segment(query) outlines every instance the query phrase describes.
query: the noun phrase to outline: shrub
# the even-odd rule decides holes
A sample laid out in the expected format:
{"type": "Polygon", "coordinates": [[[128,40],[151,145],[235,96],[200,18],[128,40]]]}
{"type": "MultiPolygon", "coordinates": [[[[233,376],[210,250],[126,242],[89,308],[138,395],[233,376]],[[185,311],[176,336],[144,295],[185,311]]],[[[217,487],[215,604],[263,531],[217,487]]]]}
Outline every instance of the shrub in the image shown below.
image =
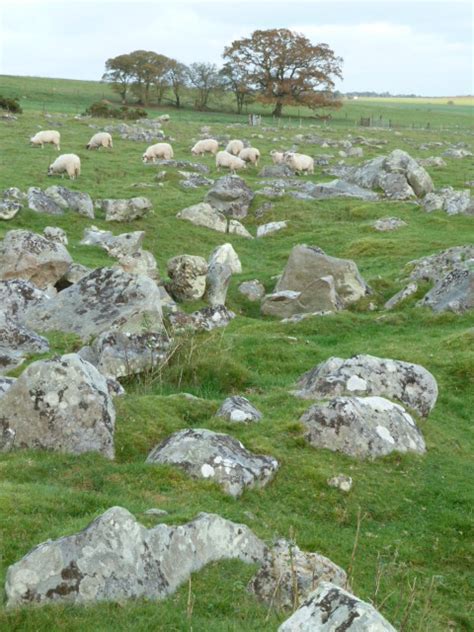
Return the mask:
{"type": "Polygon", "coordinates": [[[8,111],[14,113],[22,113],[22,109],[19,103],[18,98],[10,98],[4,97],[0,94],[0,108],[8,111]]]}
{"type": "Polygon", "coordinates": [[[111,118],[135,120],[135,119],[147,117],[147,112],[141,108],[129,108],[126,106],[122,106],[118,108],[114,108],[103,101],[99,101],[92,104],[84,113],[87,115],[104,118],[111,118]]]}

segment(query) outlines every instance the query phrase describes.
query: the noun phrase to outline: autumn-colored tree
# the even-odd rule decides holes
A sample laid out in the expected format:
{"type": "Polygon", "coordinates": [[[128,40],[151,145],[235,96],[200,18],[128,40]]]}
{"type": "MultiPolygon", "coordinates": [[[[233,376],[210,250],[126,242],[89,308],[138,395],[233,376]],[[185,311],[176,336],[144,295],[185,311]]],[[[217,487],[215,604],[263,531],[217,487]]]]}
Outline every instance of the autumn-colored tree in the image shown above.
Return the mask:
{"type": "Polygon", "coordinates": [[[130,87],[134,79],[133,68],[133,60],[129,54],[123,54],[116,57],[108,59],[105,64],[106,70],[102,77],[102,81],[110,82],[112,85],[112,89],[120,95],[123,103],[126,103],[127,95],[130,87]]]}
{"type": "Polygon", "coordinates": [[[158,102],[161,101],[166,85],[166,78],[169,67],[169,57],[151,51],[138,50],[128,54],[132,61],[132,70],[134,81],[132,88],[139,98],[140,103],[147,106],[150,100],[150,93],[153,86],[155,87],[158,102]]]}
{"type": "Polygon", "coordinates": [[[286,29],[255,30],[250,37],[234,41],[230,46],[225,48],[223,56],[243,77],[249,87],[255,89],[260,101],[274,104],[273,115],[280,117],[285,105],[302,105],[312,108],[334,105],[336,101],[327,98],[334,88],[334,77],[342,78],[341,69],[342,61],[327,44],[322,43],[314,45],[305,36],[286,29]]]}

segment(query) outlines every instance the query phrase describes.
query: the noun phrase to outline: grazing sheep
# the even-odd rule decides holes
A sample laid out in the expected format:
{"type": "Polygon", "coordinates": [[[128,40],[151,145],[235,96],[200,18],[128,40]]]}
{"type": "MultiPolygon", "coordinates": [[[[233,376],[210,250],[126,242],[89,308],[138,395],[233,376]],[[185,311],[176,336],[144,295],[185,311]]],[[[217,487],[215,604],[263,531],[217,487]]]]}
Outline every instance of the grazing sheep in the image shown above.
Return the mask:
{"type": "Polygon", "coordinates": [[[30,138],[30,143],[35,146],[40,145],[42,149],[45,144],[52,144],[56,147],[59,152],[60,148],[60,132],[53,130],[45,130],[39,132],[30,138]]]}
{"type": "Polygon", "coordinates": [[[81,169],[81,165],[80,158],[74,154],[62,154],[48,167],[48,176],[61,174],[61,177],[64,177],[64,173],[67,173],[70,179],[74,179],[80,175],[81,169]]]}
{"type": "Polygon", "coordinates": [[[112,137],[109,133],[105,132],[101,132],[94,134],[86,146],[86,149],[92,150],[93,149],[100,149],[100,147],[113,148],[112,137]]]}
{"type": "Polygon", "coordinates": [[[307,155],[293,152],[286,152],[284,155],[284,160],[287,165],[296,172],[299,173],[304,172],[312,174],[314,173],[314,161],[312,157],[307,155]]]}
{"type": "Polygon", "coordinates": [[[191,150],[192,155],[202,155],[206,153],[206,152],[211,153],[215,155],[217,153],[219,146],[217,141],[213,139],[206,139],[198,141],[191,150]]]}
{"type": "Polygon", "coordinates": [[[284,152],[280,152],[276,150],[271,150],[270,153],[272,160],[273,164],[277,165],[279,164],[283,164],[285,155],[284,152]]]}
{"type": "Polygon", "coordinates": [[[238,157],[231,154],[226,151],[219,151],[216,156],[216,165],[218,172],[221,167],[227,168],[233,173],[238,170],[246,168],[246,162],[238,157]]]}
{"type": "Polygon", "coordinates": [[[158,143],[148,147],[142,157],[144,163],[150,162],[150,161],[154,163],[158,158],[166,160],[171,160],[174,155],[173,150],[170,144],[166,143],[158,143]]]}
{"type": "Polygon", "coordinates": [[[244,143],[240,140],[231,140],[227,145],[225,151],[233,155],[238,156],[240,152],[244,149],[244,143]]]}
{"type": "Polygon", "coordinates": [[[256,148],[251,147],[245,148],[239,153],[239,158],[247,162],[251,163],[257,167],[258,166],[258,162],[260,158],[260,151],[256,148]]]}

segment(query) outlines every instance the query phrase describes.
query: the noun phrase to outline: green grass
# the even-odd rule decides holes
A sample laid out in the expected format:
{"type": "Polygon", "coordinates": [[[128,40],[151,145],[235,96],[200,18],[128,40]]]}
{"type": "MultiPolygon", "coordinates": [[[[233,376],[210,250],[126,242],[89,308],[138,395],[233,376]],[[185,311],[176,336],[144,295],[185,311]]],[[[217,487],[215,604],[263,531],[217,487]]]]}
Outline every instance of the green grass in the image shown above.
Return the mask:
{"type": "MultiPolygon", "coordinates": [[[[152,506],[170,511],[165,521],[173,525],[191,519],[200,511],[214,512],[248,525],[267,542],[293,534],[300,548],[320,552],[347,569],[351,560],[359,509],[363,520],[353,569],[355,593],[367,600],[374,599],[377,568],[383,577],[375,603],[396,628],[402,621],[414,580],[415,601],[404,631],[472,630],[472,419],[473,392],[472,315],[435,314],[415,306],[415,296],[387,315],[380,306],[401,287],[404,267],[411,260],[448,247],[470,242],[473,218],[425,212],[415,205],[395,202],[366,203],[356,200],[301,202],[285,196],[258,222],[254,212],[265,200],[257,195],[245,224],[252,233],[262,221],[289,219],[289,229],[263,240],[251,241],[191,226],[174,218],[178,210],[202,200],[206,190],[183,191],[172,168],[160,185],[153,179],[161,167],[143,166],[140,157],[146,145],[114,138],[114,151],[88,152],[83,148],[94,131],[110,121],[76,120],[72,116],[101,95],[102,84],[28,78],[2,78],[3,93],[25,95],[25,113],[12,123],[0,122],[0,188],[37,186],[44,188],[56,182],[91,194],[93,198],[149,196],[155,208],[148,218],[128,224],[110,225],[99,212],[95,225],[117,232],[146,230],[145,248],[154,253],[163,276],[170,256],[185,253],[207,257],[217,245],[230,240],[241,258],[244,273],[233,276],[227,305],[238,315],[227,329],[197,336],[186,342],[162,375],[152,374],[124,382],[128,394],[117,400],[116,459],[113,463],[95,454],[76,456],[29,451],[8,453],[0,457],[0,582],[3,586],[7,568],[43,540],[77,532],[110,506],[123,505],[148,527],[157,521],[142,514],[152,506]],[[310,404],[288,394],[298,375],[331,356],[347,357],[360,352],[421,363],[437,377],[440,391],[438,403],[427,421],[419,421],[429,449],[425,457],[395,455],[373,462],[362,462],[306,445],[298,419],[310,404]],[[371,298],[378,309],[370,313],[357,306],[345,313],[289,325],[261,317],[258,308],[239,294],[236,287],[243,280],[259,278],[269,291],[296,243],[319,245],[330,255],[353,258],[375,292],[371,298]],[[282,465],[273,482],[262,490],[249,490],[237,501],[226,496],[213,483],[192,480],[170,467],[148,467],[144,462],[149,451],[170,433],[192,425],[236,435],[251,451],[274,455],[282,465]],[[57,152],[28,147],[28,138],[40,128],[56,128],[62,133],[61,151],[80,154],[83,174],[75,183],[46,177],[46,171],[57,152]],[[232,393],[245,394],[265,414],[262,423],[239,429],[213,417],[222,399],[232,393]],[[384,215],[397,215],[409,226],[389,234],[375,233],[369,224],[384,215]],[[326,479],[342,471],[354,478],[354,489],[346,496],[326,486],[326,479]],[[202,397],[197,401],[177,396],[183,390],[202,397]],[[42,99],[53,118],[44,117],[42,99]]],[[[161,603],[139,601],[83,607],[55,606],[7,611],[0,606],[0,629],[25,631],[80,630],[252,631],[275,630],[286,615],[269,611],[249,595],[245,588],[255,569],[238,562],[216,563],[191,578],[194,606],[191,620],[186,615],[188,585],[161,603]]],[[[226,124],[242,120],[233,113],[170,111],[173,119],[167,126],[177,158],[192,159],[189,150],[203,123],[211,125],[213,133],[251,138],[253,132],[265,136],[253,140],[269,165],[269,149],[289,146],[300,125],[298,119],[284,120],[278,130],[226,129],[226,124]]],[[[363,129],[364,135],[389,141],[383,150],[364,148],[364,160],[400,147],[417,158],[439,153],[436,147],[428,152],[416,148],[426,141],[466,141],[470,117],[460,104],[438,112],[434,104],[424,104],[448,131],[409,129],[425,111],[395,103],[389,106],[408,128],[401,133],[363,129]]],[[[84,228],[93,223],[73,214],[53,218],[23,209],[14,220],[0,223],[0,237],[13,227],[40,231],[51,223],[66,229],[73,259],[90,267],[114,263],[101,249],[78,245],[84,228]]],[[[436,185],[462,188],[473,177],[471,160],[447,160],[447,168],[429,170],[436,185]]],[[[302,122],[308,131],[340,139],[361,134],[361,129],[335,124],[325,129],[309,119],[302,122]]],[[[78,349],[75,337],[51,334],[52,354],[78,349]]],[[[300,151],[338,154],[335,150],[300,144],[300,151]]],[[[251,168],[243,176],[253,189],[261,184],[251,168]]],[[[350,103],[351,118],[358,118],[366,105],[350,103]]],[[[198,159],[211,167],[211,177],[217,177],[211,158],[198,159]]],[[[310,180],[327,179],[319,170],[310,180]]],[[[388,104],[369,105],[387,112],[388,104]]]]}

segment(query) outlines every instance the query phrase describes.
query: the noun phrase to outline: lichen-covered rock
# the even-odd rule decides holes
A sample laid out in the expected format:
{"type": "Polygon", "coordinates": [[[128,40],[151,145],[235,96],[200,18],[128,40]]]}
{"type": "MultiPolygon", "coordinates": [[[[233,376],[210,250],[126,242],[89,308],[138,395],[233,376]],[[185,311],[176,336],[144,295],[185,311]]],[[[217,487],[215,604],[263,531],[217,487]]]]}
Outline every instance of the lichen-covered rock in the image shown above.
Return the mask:
{"type": "Polygon", "coordinates": [[[147,463],[154,464],[168,464],[177,466],[193,478],[213,480],[217,482],[227,494],[235,497],[241,495],[246,487],[263,487],[272,479],[279,466],[277,460],[272,457],[253,454],[246,449],[241,442],[228,435],[214,432],[205,429],[193,428],[176,432],[152,450],[147,459],[147,463]]]}
{"type": "Polygon", "coordinates": [[[264,178],[274,178],[291,177],[295,175],[295,173],[288,164],[283,163],[283,164],[268,165],[263,167],[263,169],[259,172],[258,176],[264,178]]]}
{"type": "Polygon", "coordinates": [[[0,244],[0,279],[4,280],[15,279],[22,279],[30,281],[40,288],[45,288],[56,283],[65,273],[72,262],[71,256],[63,245],[49,240],[42,236],[26,230],[11,230],[6,233],[0,244]]]}
{"type": "Polygon", "coordinates": [[[203,308],[190,314],[178,311],[172,313],[168,316],[170,324],[175,331],[184,331],[188,330],[201,331],[210,331],[214,329],[227,326],[235,317],[235,313],[228,309],[223,305],[216,305],[203,308]]]}
{"type": "Polygon", "coordinates": [[[242,396],[231,396],[225,400],[217,412],[215,416],[224,418],[228,421],[235,423],[247,423],[260,421],[263,416],[249,401],[249,400],[242,396]]]}
{"type": "Polygon", "coordinates": [[[199,299],[203,297],[206,287],[206,275],[208,271],[208,265],[206,261],[203,257],[184,254],[174,257],[167,261],[167,271],[170,281],[167,286],[168,291],[177,301],[190,301],[199,299]]]}
{"type": "Polygon", "coordinates": [[[133,254],[141,249],[145,235],[145,231],[135,231],[114,236],[111,231],[105,231],[100,229],[95,226],[84,229],[83,237],[80,243],[84,245],[96,245],[101,247],[109,254],[114,257],[124,256],[133,254]]]}
{"type": "Polygon", "coordinates": [[[29,209],[39,213],[43,213],[51,215],[63,215],[64,210],[53,198],[49,196],[38,187],[30,187],[27,192],[28,206],[29,209]]]}
{"type": "Polygon", "coordinates": [[[339,198],[339,197],[360,199],[368,201],[374,201],[378,199],[377,193],[353,183],[349,183],[342,179],[336,179],[329,182],[315,183],[309,181],[303,183],[297,187],[298,191],[290,191],[291,195],[296,198],[305,200],[339,198]]]}
{"type": "Polygon", "coordinates": [[[234,219],[228,220],[225,215],[217,210],[207,203],[201,203],[188,207],[177,213],[176,218],[188,221],[197,226],[205,227],[220,232],[234,234],[248,238],[252,238],[252,236],[239,221],[234,219]]]}
{"type": "Polygon", "coordinates": [[[232,274],[231,269],[226,263],[212,262],[209,267],[206,277],[206,291],[205,293],[206,299],[210,306],[225,305],[228,288],[231,280],[232,274]]]}
{"type": "Polygon", "coordinates": [[[51,241],[62,244],[67,247],[68,241],[67,235],[65,231],[59,227],[55,226],[48,226],[43,229],[43,234],[45,238],[51,241]]]}
{"type": "Polygon", "coordinates": [[[285,270],[276,285],[274,293],[266,297],[262,304],[262,313],[286,318],[299,313],[311,313],[327,311],[337,311],[358,300],[371,291],[360,274],[355,263],[350,260],[340,259],[326,255],[321,249],[305,245],[296,245],[291,252],[285,270]],[[283,293],[292,292],[291,296],[283,293]]]}
{"type": "Polygon", "coordinates": [[[462,159],[463,158],[472,156],[474,154],[468,150],[460,148],[450,148],[446,150],[445,150],[442,155],[446,157],[458,159],[462,159]]]}
{"type": "Polygon", "coordinates": [[[351,490],[353,482],[351,477],[343,474],[340,474],[335,476],[328,479],[327,482],[328,486],[339,489],[339,490],[347,493],[351,490]]]}
{"type": "Polygon", "coordinates": [[[249,281],[246,281],[240,284],[238,288],[239,292],[245,296],[249,301],[256,302],[260,301],[264,297],[265,293],[265,288],[261,282],[257,280],[253,280],[249,281]]]}
{"type": "Polygon", "coordinates": [[[235,175],[228,175],[218,179],[206,195],[205,202],[209,203],[213,208],[227,216],[239,219],[246,217],[250,205],[255,195],[242,178],[235,175]]]}
{"type": "Polygon", "coordinates": [[[431,212],[441,210],[445,211],[448,215],[467,214],[474,214],[474,201],[471,200],[470,190],[466,189],[457,191],[450,187],[445,187],[433,192],[428,193],[423,199],[421,203],[426,212],[431,212]]]}
{"type": "Polygon", "coordinates": [[[270,222],[266,224],[261,225],[257,227],[257,235],[256,233],[257,238],[262,238],[280,231],[288,227],[288,221],[282,221],[270,222]]]}
{"type": "Polygon", "coordinates": [[[96,207],[105,212],[105,221],[128,222],[142,218],[148,214],[152,208],[152,203],[147,197],[135,197],[128,199],[104,199],[96,201],[96,207]]]}
{"type": "Polygon", "coordinates": [[[120,268],[129,274],[146,276],[155,281],[160,281],[160,276],[157,262],[153,254],[146,250],[141,249],[130,254],[124,255],[120,255],[117,257],[120,268]]]}
{"type": "Polygon", "coordinates": [[[303,375],[297,382],[298,389],[294,394],[305,399],[328,399],[342,395],[355,396],[378,396],[396,400],[414,409],[421,415],[426,417],[435,405],[438,393],[438,388],[434,376],[423,367],[419,365],[397,360],[380,358],[369,355],[358,355],[348,359],[333,357],[328,359],[303,375]]]}
{"type": "Polygon", "coordinates": [[[59,602],[83,604],[104,601],[122,601],[126,599],[146,598],[155,600],[162,599],[171,594],[195,572],[212,562],[227,559],[239,559],[247,563],[258,563],[263,557],[265,546],[247,526],[229,521],[214,514],[199,514],[193,521],[176,527],[160,524],[151,529],[146,529],[124,508],[112,507],[77,534],[42,543],[33,549],[22,559],[8,568],[6,582],[7,603],[9,607],[59,602]]]}
{"type": "Polygon", "coordinates": [[[457,313],[461,313],[474,308],[474,261],[472,269],[468,269],[458,268],[448,273],[444,278],[440,279],[417,305],[429,307],[435,312],[450,311],[457,313]]]}
{"type": "Polygon", "coordinates": [[[62,186],[53,185],[45,190],[45,194],[50,198],[63,210],[72,210],[82,216],[94,219],[94,207],[93,202],[89,194],[78,191],[74,191],[62,186]]]}
{"type": "Polygon", "coordinates": [[[343,569],[334,564],[330,559],[318,553],[301,551],[297,545],[280,538],[272,548],[268,548],[265,553],[263,564],[249,583],[248,589],[258,597],[261,601],[278,609],[294,608],[295,603],[298,604],[319,586],[322,581],[330,582],[343,588],[347,588],[347,576],[343,569]]]}
{"type": "Polygon", "coordinates": [[[468,269],[474,259],[474,245],[467,245],[453,247],[426,257],[411,261],[407,265],[410,269],[409,277],[415,281],[421,280],[440,281],[450,272],[456,269],[468,269]]]}
{"type": "Polygon", "coordinates": [[[414,452],[422,454],[427,450],[422,435],[412,418],[401,406],[381,397],[338,397],[325,404],[315,404],[299,419],[306,428],[305,438],[313,447],[324,448],[358,458],[377,458],[395,452],[414,452]]]}
{"type": "Polygon", "coordinates": [[[49,300],[49,296],[45,291],[38,289],[32,282],[23,280],[13,279],[11,280],[0,281],[0,304],[2,312],[7,316],[10,316],[21,322],[28,307],[42,304],[49,300]]]}
{"type": "Polygon", "coordinates": [[[79,355],[92,364],[104,375],[115,378],[128,376],[150,370],[162,363],[168,357],[172,342],[166,334],[149,332],[133,334],[120,332],[105,332],[97,337],[91,345],[80,350],[79,355]]]}
{"type": "Polygon", "coordinates": [[[301,606],[278,628],[278,632],[396,632],[395,628],[372,606],[362,601],[345,590],[329,582],[321,582],[318,588],[308,596],[301,606]]]}
{"type": "Polygon", "coordinates": [[[408,285],[393,296],[384,304],[384,309],[390,310],[397,306],[400,303],[411,296],[418,291],[418,285],[415,281],[408,284],[408,285]]]}
{"type": "Polygon", "coordinates": [[[14,436],[13,447],[52,450],[78,454],[96,450],[111,459],[114,455],[113,437],[114,433],[115,413],[105,377],[94,367],[76,354],[69,354],[55,359],[38,361],[31,364],[0,398],[0,427],[4,433],[8,429],[14,436]]]}
{"type": "Polygon", "coordinates": [[[159,288],[149,277],[131,275],[120,269],[98,268],[44,303],[27,308],[25,315],[25,323],[34,330],[43,331],[54,330],[78,334],[84,341],[105,331],[117,330],[131,333],[142,332],[145,325],[153,331],[160,331],[162,327],[162,314],[159,288]]]}
{"type": "Polygon", "coordinates": [[[404,173],[383,173],[378,176],[377,184],[383,191],[386,197],[393,200],[406,200],[415,197],[415,192],[409,184],[404,173]]]}
{"type": "Polygon", "coordinates": [[[396,230],[403,227],[407,226],[407,223],[399,218],[395,217],[383,217],[375,221],[373,225],[374,229],[380,232],[384,232],[396,230]]]}
{"type": "Polygon", "coordinates": [[[1,195],[0,204],[0,220],[9,220],[14,218],[23,206],[24,201],[27,196],[21,192],[21,190],[15,187],[11,187],[11,188],[4,190],[1,195]]]}
{"type": "Polygon", "coordinates": [[[208,261],[208,265],[210,266],[215,263],[219,263],[228,265],[232,274],[238,274],[242,273],[242,266],[239,258],[233,246],[228,242],[217,247],[212,253],[208,261]]]}
{"type": "Polygon", "coordinates": [[[47,340],[21,324],[11,316],[2,311],[0,313],[0,374],[8,371],[22,363],[26,355],[36,353],[46,353],[49,349],[49,344],[47,340]]]}
{"type": "MultiPolygon", "coordinates": [[[[15,383],[16,379],[17,378],[15,378],[0,376],[0,397],[15,383]]],[[[1,438],[0,441],[1,443],[1,438]]]]}

